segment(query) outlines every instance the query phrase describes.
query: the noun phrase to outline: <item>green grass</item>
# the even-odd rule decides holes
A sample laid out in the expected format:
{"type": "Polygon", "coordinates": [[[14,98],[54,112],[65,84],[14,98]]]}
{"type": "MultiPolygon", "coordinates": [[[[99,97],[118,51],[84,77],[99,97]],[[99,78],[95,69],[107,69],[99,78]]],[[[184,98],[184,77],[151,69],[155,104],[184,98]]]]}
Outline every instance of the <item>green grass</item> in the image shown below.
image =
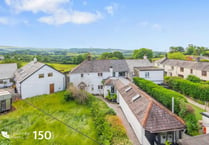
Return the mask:
{"type": "MultiPolygon", "coordinates": [[[[17,109],[5,115],[0,115],[0,131],[7,131],[11,137],[9,140],[4,138],[0,135],[0,144],[5,145],[9,144],[16,145],[78,145],[96,145],[96,143],[89,139],[74,131],[60,122],[54,119],[26,103],[25,101],[29,102],[46,112],[50,114],[69,125],[79,130],[97,141],[98,136],[97,132],[95,128],[95,123],[92,114],[90,105],[82,105],[78,104],[73,101],[67,102],[64,101],[64,92],[59,92],[54,94],[38,96],[30,98],[13,103],[13,106],[17,109]],[[34,137],[33,131],[51,131],[53,135],[53,138],[49,140],[35,140],[34,137]]],[[[98,99],[93,99],[93,101],[99,103],[101,107],[100,107],[99,111],[110,110],[105,103],[98,99]]],[[[127,135],[124,141],[128,140],[127,135]]],[[[116,140],[120,140],[120,138],[115,138],[116,140]]]]}
{"type": "Polygon", "coordinates": [[[47,63],[48,65],[52,67],[61,72],[66,72],[70,71],[78,65],[70,64],[61,64],[51,63],[47,63]]]}
{"type": "Polygon", "coordinates": [[[191,105],[193,107],[195,115],[197,119],[198,120],[202,120],[202,115],[199,113],[204,112],[206,111],[194,105],[189,103],[189,105],[191,105]]]}

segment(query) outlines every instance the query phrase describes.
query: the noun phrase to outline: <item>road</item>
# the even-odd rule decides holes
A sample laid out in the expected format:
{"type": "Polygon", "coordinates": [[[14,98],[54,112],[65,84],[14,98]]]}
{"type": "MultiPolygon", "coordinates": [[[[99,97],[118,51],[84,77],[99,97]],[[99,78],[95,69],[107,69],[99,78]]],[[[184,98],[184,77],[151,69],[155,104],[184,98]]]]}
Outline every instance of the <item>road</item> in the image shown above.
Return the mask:
{"type": "Polygon", "coordinates": [[[106,100],[101,96],[96,96],[99,98],[104,101],[107,105],[115,111],[118,117],[122,120],[123,124],[126,129],[127,133],[127,135],[132,143],[134,145],[141,145],[138,140],[132,128],[126,118],[119,105],[118,104],[109,102],[106,100]]]}

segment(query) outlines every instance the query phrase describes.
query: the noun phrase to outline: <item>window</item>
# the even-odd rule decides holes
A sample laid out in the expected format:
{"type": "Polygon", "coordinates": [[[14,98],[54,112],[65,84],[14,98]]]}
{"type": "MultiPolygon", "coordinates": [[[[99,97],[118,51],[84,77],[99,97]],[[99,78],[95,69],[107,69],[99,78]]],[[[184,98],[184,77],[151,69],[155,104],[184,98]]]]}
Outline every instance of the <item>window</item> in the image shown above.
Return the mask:
{"type": "Polygon", "coordinates": [[[125,76],[125,72],[119,72],[119,76],[125,76]]]}
{"type": "Polygon", "coordinates": [[[113,77],[115,77],[115,72],[113,72],[113,77]]]}
{"type": "Polygon", "coordinates": [[[184,72],[184,68],[182,67],[180,67],[180,72],[184,72]]]}
{"type": "Polygon", "coordinates": [[[39,78],[44,78],[44,74],[39,74],[39,78]]]}
{"type": "Polygon", "coordinates": [[[81,74],[81,78],[82,77],[85,75],[81,74]]]}
{"type": "Polygon", "coordinates": [[[192,70],[191,68],[190,73],[193,74],[193,69],[192,70]]]}
{"type": "Polygon", "coordinates": [[[207,72],[206,71],[202,71],[202,76],[207,76],[207,72]]]}
{"type": "Polygon", "coordinates": [[[102,85],[98,85],[98,89],[103,89],[103,86],[102,85]]]}
{"type": "Polygon", "coordinates": [[[3,80],[0,80],[0,84],[4,83],[3,82],[3,80]]]}
{"type": "Polygon", "coordinates": [[[115,93],[115,91],[114,86],[111,86],[111,93],[115,93]]]}
{"type": "Polygon", "coordinates": [[[53,75],[53,73],[48,73],[48,77],[52,77],[53,75]]]}
{"type": "Polygon", "coordinates": [[[149,78],[149,72],[145,72],[145,78],[149,78]]]}
{"type": "Polygon", "coordinates": [[[174,70],[174,66],[172,66],[171,69],[174,70]]]}
{"type": "Polygon", "coordinates": [[[98,73],[98,76],[103,76],[103,73],[98,73]]]}

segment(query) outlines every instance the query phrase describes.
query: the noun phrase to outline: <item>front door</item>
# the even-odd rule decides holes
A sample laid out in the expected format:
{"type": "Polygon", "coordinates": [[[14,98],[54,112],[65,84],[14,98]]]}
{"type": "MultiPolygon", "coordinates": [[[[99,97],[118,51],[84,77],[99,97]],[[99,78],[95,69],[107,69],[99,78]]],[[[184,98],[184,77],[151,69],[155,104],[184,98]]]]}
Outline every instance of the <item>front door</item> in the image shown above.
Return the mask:
{"type": "Polygon", "coordinates": [[[53,93],[54,93],[54,84],[50,84],[50,94],[53,93]]]}
{"type": "Polygon", "coordinates": [[[1,103],[1,108],[0,112],[2,112],[6,110],[6,100],[2,100],[1,103]]]}

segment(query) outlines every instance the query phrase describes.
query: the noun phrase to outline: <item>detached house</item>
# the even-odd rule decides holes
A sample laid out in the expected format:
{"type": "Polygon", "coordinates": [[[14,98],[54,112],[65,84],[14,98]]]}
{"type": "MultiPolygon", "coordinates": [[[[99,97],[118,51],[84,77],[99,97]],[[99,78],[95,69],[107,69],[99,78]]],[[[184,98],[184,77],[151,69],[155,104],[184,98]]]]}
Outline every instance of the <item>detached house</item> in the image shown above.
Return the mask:
{"type": "Polygon", "coordinates": [[[9,87],[13,85],[14,74],[17,69],[17,64],[15,63],[11,63],[9,64],[0,64],[0,88],[9,87]]]}
{"type": "Polygon", "coordinates": [[[209,80],[209,62],[200,62],[198,58],[196,61],[191,61],[179,60],[163,58],[164,59],[159,60],[155,62],[155,66],[159,67],[164,69],[167,76],[178,76],[183,78],[187,78],[188,75],[194,75],[205,81],[209,80]]]}
{"type": "Polygon", "coordinates": [[[117,94],[117,100],[128,121],[132,127],[139,141],[143,145],[165,145],[165,142],[168,141],[173,145],[177,145],[177,141],[182,138],[182,134],[185,128],[185,124],[183,120],[165,107],[159,103],[150,96],[140,89],[135,85],[126,79],[120,78],[111,78],[106,80],[104,84],[104,94],[107,94],[108,88],[110,92],[117,94]]]}
{"type": "Polygon", "coordinates": [[[103,82],[104,80],[109,78],[110,77],[122,77],[132,79],[133,76],[135,76],[134,71],[134,67],[147,67],[152,66],[154,65],[148,61],[150,60],[146,59],[135,59],[131,60],[87,60],[83,62],[78,66],[70,72],[70,83],[71,83],[75,86],[81,89],[83,89],[93,94],[103,94],[103,82]]]}
{"type": "Polygon", "coordinates": [[[45,64],[38,62],[37,61],[35,58],[34,60],[23,67],[17,70],[15,74],[16,87],[17,91],[22,97],[23,99],[34,96],[38,95],[54,93],[54,92],[61,91],[65,89],[65,75],[51,67],[45,64]]]}

